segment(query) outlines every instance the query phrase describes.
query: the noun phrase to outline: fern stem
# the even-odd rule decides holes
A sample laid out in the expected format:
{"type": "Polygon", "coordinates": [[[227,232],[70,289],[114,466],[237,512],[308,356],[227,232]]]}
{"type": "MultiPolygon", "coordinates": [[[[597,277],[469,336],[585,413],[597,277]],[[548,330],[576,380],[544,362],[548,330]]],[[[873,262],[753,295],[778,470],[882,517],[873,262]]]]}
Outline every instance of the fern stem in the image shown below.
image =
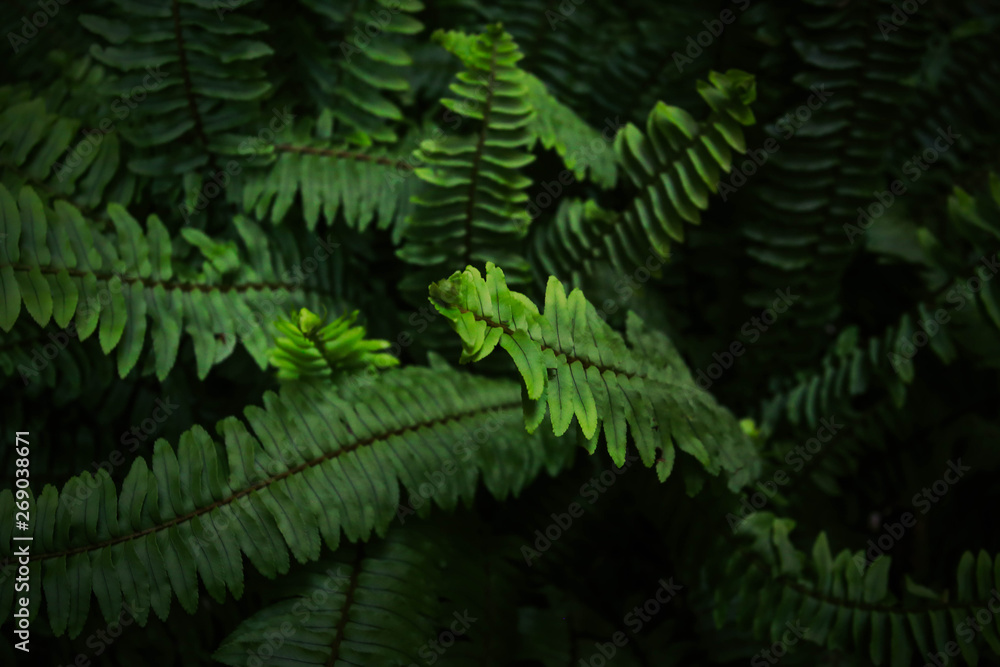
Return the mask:
{"type": "Polygon", "coordinates": [[[464,265],[471,265],[472,233],[473,219],[478,179],[481,166],[486,134],[488,130],[495,83],[496,55],[496,43],[494,39],[491,48],[491,52],[488,83],[480,131],[477,141],[466,206],[465,221],[465,240],[464,265]]]}
{"type": "Polygon", "coordinates": [[[165,281],[135,276],[124,276],[119,274],[103,272],[96,272],[52,266],[32,266],[21,263],[0,265],[0,269],[11,267],[16,271],[27,272],[37,268],[41,274],[58,274],[64,271],[70,276],[81,277],[92,275],[98,280],[109,281],[117,276],[123,283],[133,284],[138,283],[145,287],[161,286],[169,290],[176,290],[184,292],[198,291],[207,292],[214,290],[221,292],[243,292],[253,290],[263,290],[267,289],[312,292],[321,294],[320,290],[297,286],[293,283],[275,283],[263,282],[243,283],[231,285],[216,285],[196,283],[186,283],[175,281],[165,281]]]}
{"type": "MultiPolygon", "coordinates": [[[[671,384],[662,380],[654,380],[644,373],[636,372],[627,372],[621,369],[610,366],[606,366],[582,357],[578,357],[562,350],[547,345],[543,342],[537,341],[541,351],[550,350],[557,356],[565,358],[570,365],[577,361],[585,368],[594,367],[601,373],[608,371],[616,375],[632,378],[637,378],[671,384]]],[[[513,336],[515,332],[501,322],[497,322],[460,307],[456,307],[457,312],[471,314],[475,320],[485,322],[489,328],[500,328],[507,336],[513,336]]]]}
{"type": "MultiPolygon", "coordinates": [[[[195,510],[183,516],[176,517],[156,526],[101,542],[56,552],[37,554],[30,557],[31,561],[47,560],[89,552],[136,539],[191,520],[215,509],[232,503],[241,497],[255,492],[281,480],[364,447],[422,428],[431,428],[440,424],[474,418],[495,410],[515,412],[520,415],[522,409],[521,399],[460,412],[440,418],[423,421],[357,441],[353,444],[346,445],[334,452],[328,453],[250,486],[212,504],[195,510]]],[[[11,558],[0,561],[0,569],[6,566],[11,558]]]]}
{"type": "MultiPolygon", "coordinates": [[[[922,613],[927,611],[942,610],[965,610],[985,607],[992,598],[971,601],[953,605],[946,602],[927,602],[920,605],[910,606],[880,604],[855,601],[823,594],[793,579],[789,575],[783,574],[773,578],[774,584],[786,586],[800,594],[840,608],[898,614],[922,613]]],[[[764,561],[762,556],[753,549],[748,549],[746,545],[741,544],[735,546],[735,550],[740,550],[749,555],[751,565],[762,570],[767,574],[770,570],[770,565],[764,561]]],[[[734,541],[733,536],[723,533],[723,538],[730,542],[734,541]]]]}
{"type": "Polygon", "coordinates": [[[326,663],[326,667],[334,667],[337,661],[346,626],[349,621],[349,611],[354,601],[354,596],[357,588],[364,556],[364,543],[358,542],[351,571],[350,580],[346,592],[340,618],[335,629],[335,637],[330,656],[326,663]]]}
{"type": "Polygon", "coordinates": [[[397,168],[402,168],[408,171],[412,170],[412,165],[402,160],[336,149],[328,149],[306,146],[297,146],[289,144],[273,144],[275,152],[308,154],[326,157],[333,157],[380,164],[397,168]]]}
{"type": "Polygon", "coordinates": [[[195,133],[203,148],[207,151],[209,143],[204,128],[203,121],[197,107],[192,84],[182,32],[181,19],[180,15],[179,0],[172,0],[171,7],[174,26],[174,36],[177,47],[182,78],[187,105],[195,125],[195,133]]]}

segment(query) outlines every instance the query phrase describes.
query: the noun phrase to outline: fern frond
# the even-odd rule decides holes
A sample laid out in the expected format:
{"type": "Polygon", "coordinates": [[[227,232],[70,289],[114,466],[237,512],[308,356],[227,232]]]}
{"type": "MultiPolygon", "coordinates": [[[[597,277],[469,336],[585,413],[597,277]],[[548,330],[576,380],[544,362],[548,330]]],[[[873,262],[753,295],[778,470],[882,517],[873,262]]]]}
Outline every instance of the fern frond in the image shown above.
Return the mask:
{"type": "Polygon", "coordinates": [[[988,622],[971,624],[978,611],[987,609],[995,595],[996,578],[1000,578],[1000,556],[992,559],[985,551],[965,552],[958,563],[955,589],[938,594],[906,577],[901,599],[890,586],[891,557],[882,555],[870,562],[865,552],[844,550],[833,556],[825,533],[820,533],[808,555],[795,549],[788,536],[795,522],[762,512],[752,515],[738,530],[754,539],[753,555],[752,567],[747,567],[748,554],[736,559],[730,555],[724,586],[716,594],[716,625],[735,604],[735,618],[728,619],[752,628],[757,637],[777,642],[793,623],[800,629],[809,628],[803,637],[809,642],[866,656],[875,664],[905,667],[941,651],[951,642],[969,664],[977,664],[981,649],[1000,656],[1000,626],[993,617],[988,622]]]}
{"type": "Polygon", "coordinates": [[[0,167],[8,174],[4,181],[8,188],[17,190],[22,185],[37,186],[47,197],[67,199],[82,209],[95,209],[103,203],[130,201],[135,193],[136,177],[120,168],[121,150],[116,133],[99,128],[83,128],[81,139],[81,122],[49,111],[45,100],[20,94],[9,88],[2,88],[0,93],[0,167]]]}
{"type": "Polygon", "coordinates": [[[882,335],[860,341],[857,327],[846,328],[822,360],[820,369],[802,374],[787,388],[774,395],[768,402],[764,412],[768,415],[767,426],[772,430],[780,419],[786,419],[794,425],[800,425],[815,430],[823,416],[842,413],[848,420],[860,415],[851,405],[852,399],[878,388],[884,388],[898,408],[906,397],[906,383],[912,380],[912,362],[904,358],[900,366],[905,375],[895,373],[887,360],[887,356],[900,353],[899,347],[913,331],[912,319],[905,315],[899,326],[889,327],[882,335]]]}
{"type": "Polygon", "coordinates": [[[651,255],[658,260],[670,256],[671,241],[684,242],[684,223],[700,224],[700,212],[708,208],[710,194],[716,193],[722,175],[731,171],[734,152],[745,153],[745,139],[740,126],[753,124],[754,116],[748,105],[755,100],[755,86],[753,76],[731,69],[725,75],[711,72],[709,82],[698,81],[698,92],[713,110],[707,119],[699,124],[686,110],[659,102],[647,117],[646,134],[630,123],[615,135],[615,150],[620,166],[640,192],[620,215],[604,210],[594,202],[583,204],[568,199],[561,202],[555,218],[539,229],[533,238],[532,257],[536,272],[571,279],[583,268],[589,271],[595,262],[609,262],[618,271],[631,272],[635,266],[643,266],[651,255]]]}
{"type": "Polygon", "coordinates": [[[425,140],[414,154],[421,165],[414,173],[426,184],[413,198],[416,207],[404,230],[404,244],[397,253],[403,260],[428,269],[417,272],[406,285],[407,290],[424,289],[433,275],[471,263],[493,259],[510,267],[513,281],[526,281],[528,268],[522,253],[522,240],[531,221],[525,208],[529,196],[525,191],[532,181],[518,170],[535,160],[528,152],[532,139],[529,127],[534,111],[526,99],[526,74],[515,65],[523,57],[513,39],[499,26],[491,26],[483,35],[472,36],[454,32],[437,32],[434,37],[467,65],[450,87],[457,97],[441,100],[459,126],[470,119],[479,122],[474,134],[453,135],[425,140]]]}
{"type": "Polygon", "coordinates": [[[327,324],[306,308],[302,308],[288,320],[279,320],[275,326],[285,337],[277,338],[270,352],[270,363],[278,369],[278,379],[321,378],[335,378],[345,373],[372,368],[384,369],[398,365],[399,360],[387,351],[390,341],[365,339],[365,327],[353,325],[359,315],[357,310],[339,317],[327,324]]]}
{"type": "Polygon", "coordinates": [[[51,321],[61,328],[74,327],[74,335],[84,341],[97,330],[104,354],[117,350],[118,373],[123,378],[136,364],[145,345],[148,320],[157,376],[162,380],[176,361],[182,329],[193,338],[199,376],[204,378],[212,366],[230,355],[238,338],[262,369],[266,367],[270,320],[258,312],[273,309],[275,303],[293,297],[318,310],[322,295],[316,293],[329,283],[319,270],[297,280],[292,268],[301,273],[301,261],[287,244],[282,255],[270,252],[258,227],[248,221],[237,219],[237,228],[252,261],[242,265],[235,241],[216,242],[197,230],[185,227],[182,236],[205,255],[198,271],[176,260],[168,232],[156,215],[148,217],[146,232],[124,208],[114,203],[107,208],[115,233],[104,233],[85,219],[77,209],[63,201],[54,201],[54,209],[47,209],[33,189],[22,187],[17,200],[0,184],[0,295],[0,330],[9,331],[24,310],[43,328],[51,321]]]}
{"type": "Polygon", "coordinates": [[[479,13],[482,17],[469,17],[462,24],[469,25],[486,22],[502,23],[523,48],[525,55],[524,68],[543,81],[545,86],[554,91],[559,99],[576,108],[588,111],[588,68],[607,40],[597,17],[599,11],[590,3],[573,6],[569,20],[564,16],[567,6],[561,8],[556,0],[537,2],[530,0],[506,0],[484,6],[479,13]]]}
{"type": "Polygon", "coordinates": [[[666,336],[646,328],[640,319],[631,312],[627,331],[628,343],[600,317],[578,288],[567,296],[561,282],[551,277],[546,288],[544,314],[525,295],[508,290],[502,270],[487,262],[485,280],[474,266],[430,286],[431,302],[449,321],[463,342],[462,363],[486,358],[499,343],[515,363],[525,382],[525,420],[529,432],[536,429],[548,411],[555,435],[562,435],[576,416],[590,453],[596,449],[601,424],[612,460],[619,466],[625,463],[626,433],[629,428],[645,466],[655,465],[661,482],[670,474],[676,456],[674,446],[697,459],[711,475],[727,472],[731,489],[737,489],[756,476],[757,454],[732,415],[695,383],[679,354],[666,336]]]}
{"type": "MultiPolygon", "coordinates": [[[[264,396],[264,408],[250,407],[245,412],[249,427],[232,416],[217,424],[218,441],[198,425],[182,435],[176,449],[158,439],[151,461],[136,458],[118,493],[105,469],[72,478],[60,492],[48,484],[32,503],[33,554],[29,566],[35,581],[42,581],[49,620],[55,634],[79,635],[89,611],[92,592],[107,622],[118,618],[124,602],[133,610],[140,625],[146,625],[149,610],[166,619],[174,594],[190,614],[198,607],[199,575],[212,598],[223,601],[227,589],[239,598],[243,591],[242,553],[268,578],[289,570],[289,550],[299,563],[318,559],[322,542],[335,551],[343,534],[349,541],[368,540],[373,532],[383,537],[394,516],[412,513],[426,517],[432,505],[422,501],[412,510],[401,504],[400,482],[411,496],[431,500],[446,510],[473,499],[480,473],[487,490],[500,499],[518,491],[545,468],[551,475],[566,465],[574,450],[570,440],[526,436],[520,422],[521,398],[517,383],[478,378],[450,370],[414,367],[385,373],[364,387],[322,387],[296,383],[264,396]],[[441,471],[444,481],[428,484],[441,471]]],[[[14,580],[9,577],[0,588],[0,623],[10,614],[14,580]]],[[[0,525],[0,555],[11,555],[11,525],[0,525]]],[[[13,512],[13,493],[6,489],[0,492],[0,510],[13,512]]],[[[32,587],[32,618],[40,608],[39,587],[32,587]]]]}
{"type": "Polygon", "coordinates": [[[397,141],[396,132],[389,123],[403,121],[403,115],[397,103],[399,97],[409,92],[410,87],[408,79],[412,57],[394,37],[398,35],[414,36],[423,30],[423,24],[413,16],[425,7],[419,0],[361,0],[347,4],[334,0],[300,0],[303,4],[318,16],[322,33],[337,35],[333,40],[320,38],[307,44],[317,47],[309,53],[297,55],[310,63],[306,69],[324,111],[330,112],[339,124],[334,130],[337,137],[363,146],[373,141],[392,143],[397,141]]]}
{"type": "Polygon", "coordinates": [[[248,655],[256,657],[263,665],[296,664],[320,667],[342,667],[370,664],[410,664],[418,661],[417,650],[437,636],[438,623],[446,624],[444,607],[439,600],[439,592],[445,585],[443,564],[454,558],[440,536],[436,542],[410,524],[393,528],[384,539],[373,544],[348,545],[300,574],[282,581],[283,599],[266,607],[245,620],[222,643],[212,657],[222,663],[241,667],[246,664],[248,655]],[[269,652],[260,651],[263,633],[285,625],[296,628],[277,646],[271,646],[269,652]]]}
{"type": "MultiPolygon", "coordinates": [[[[744,204],[749,213],[741,226],[746,252],[755,264],[748,275],[753,286],[743,298],[750,307],[766,307],[775,285],[786,285],[803,295],[794,321],[783,332],[768,339],[767,346],[775,350],[774,361],[789,368],[816,358],[828,341],[814,333],[840,317],[840,292],[847,267],[858,249],[844,229],[859,223],[859,207],[868,208],[874,200],[874,194],[890,187],[886,171],[897,166],[888,162],[893,137],[905,129],[897,114],[921,97],[907,79],[916,70],[926,51],[927,41],[920,13],[908,22],[907,29],[887,40],[878,25],[893,9],[891,1],[841,6],[832,2],[819,2],[789,16],[787,40],[797,56],[787,66],[795,70],[797,90],[781,99],[781,105],[764,130],[781,147],[754,176],[754,185],[733,195],[732,201],[744,204]],[[875,118],[891,119],[886,122],[870,122],[875,118]]],[[[730,186],[742,183],[735,175],[730,178],[730,186]]]]}
{"type": "Polygon", "coordinates": [[[309,231],[314,230],[321,216],[329,226],[340,216],[349,227],[363,232],[375,221],[379,229],[398,229],[410,210],[410,199],[413,188],[412,168],[402,157],[407,155],[405,142],[391,149],[368,149],[362,152],[322,137],[330,131],[313,130],[311,122],[305,122],[278,133],[274,143],[258,147],[252,159],[262,168],[248,169],[232,190],[231,197],[258,220],[269,218],[276,224],[283,222],[297,200],[301,203],[301,214],[309,231]]]}
{"type": "Polygon", "coordinates": [[[101,353],[98,343],[93,338],[81,345],[70,332],[48,327],[41,329],[32,322],[22,320],[8,332],[0,333],[0,377],[0,386],[6,385],[11,390],[36,396],[44,387],[53,390],[49,399],[53,405],[60,406],[81,398],[85,392],[108,386],[114,377],[115,367],[113,360],[101,353]]]}
{"type": "Polygon", "coordinates": [[[633,245],[635,241],[619,234],[624,230],[621,215],[601,207],[595,201],[566,197],[561,201],[554,217],[534,227],[529,253],[529,257],[536,280],[543,283],[550,274],[577,286],[581,285],[583,276],[599,271],[599,266],[608,264],[619,270],[633,263],[630,257],[644,258],[635,263],[642,265],[646,263],[645,258],[662,259],[650,245],[633,245]]]}
{"type": "Polygon", "coordinates": [[[124,138],[140,151],[129,163],[129,168],[136,173],[152,176],[180,175],[210,164],[218,154],[234,154],[237,141],[225,135],[261,122],[260,103],[271,88],[262,65],[273,49],[256,37],[268,29],[267,24],[247,16],[242,10],[253,1],[216,6],[197,0],[178,0],[162,5],[138,5],[127,0],[113,0],[119,12],[135,21],[85,14],[79,18],[84,27],[102,38],[108,46],[94,46],[90,53],[98,61],[123,73],[117,84],[125,97],[142,94],[144,103],[132,102],[118,128],[124,138]]]}
{"type": "Polygon", "coordinates": [[[614,121],[607,119],[605,126],[599,131],[591,127],[570,108],[564,105],[548,92],[543,82],[529,73],[525,80],[528,100],[535,112],[528,129],[546,149],[555,149],[568,169],[573,171],[577,179],[583,180],[588,172],[591,181],[603,188],[612,188],[617,182],[617,166],[612,141],[618,128],[614,121]],[[610,134],[607,138],[603,137],[610,129],[610,134]]]}
{"type": "Polygon", "coordinates": [[[1000,175],[989,173],[987,192],[973,195],[956,185],[947,200],[947,215],[951,224],[942,233],[940,240],[927,228],[918,229],[919,238],[925,250],[926,263],[942,275],[946,276],[951,289],[938,288],[938,293],[945,293],[945,302],[957,309],[964,306],[967,300],[978,305],[979,319],[989,322],[995,332],[1000,332],[1000,287],[995,279],[998,272],[998,249],[1000,245],[1000,175]],[[976,263],[970,267],[970,259],[976,263]]]}
{"type": "MultiPolygon", "coordinates": [[[[600,11],[582,25],[583,58],[586,64],[581,73],[584,82],[577,85],[575,108],[589,115],[590,123],[597,124],[603,118],[619,114],[639,122],[644,111],[668,96],[678,105],[697,104],[697,97],[683,92],[694,80],[707,74],[713,62],[726,62],[725,57],[706,54],[692,62],[678,62],[677,54],[685,51],[688,37],[693,37],[705,28],[703,21],[718,17],[717,13],[696,0],[681,0],[653,5],[616,0],[597,0],[600,11]]],[[[588,13],[582,5],[569,16],[569,20],[558,25],[558,32],[568,32],[571,24],[578,24],[588,13]]],[[[554,3],[554,12],[561,14],[564,6],[554,3]]]]}
{"type": "Polygon", "coordinates": [[[698,81],[698,92],[712,110],[704,122],[699,123],[685,110],[659,102],[648,115],[645,134],[630,123],[616,137],[615,147],[624,170],[640,193],[625,212],[623,221],[633,238],[647,237],[659,254],[668,254],[671,239],[681,243],[684,239],[683,223],[700,224],[700,211],[708,208],[709,195],[715,193],[722,173],[729,173],[733,163],[732,151],[744,154],[746,146],[741,126],[750,126],[756,121],[749,106],[757,97],[754,77],[738,70],[730,70],[723,74],[711,71],[708,82],[698,81]]]}

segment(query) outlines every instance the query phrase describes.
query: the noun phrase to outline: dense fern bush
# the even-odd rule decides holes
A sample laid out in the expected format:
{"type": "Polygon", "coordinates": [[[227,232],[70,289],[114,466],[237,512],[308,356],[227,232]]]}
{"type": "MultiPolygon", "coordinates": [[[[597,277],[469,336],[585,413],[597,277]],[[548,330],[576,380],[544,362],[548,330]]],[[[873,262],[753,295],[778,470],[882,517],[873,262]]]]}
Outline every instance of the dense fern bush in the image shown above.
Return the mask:
{"type": "Polygon", "coordinates": [[[0,461],[0,662],[6,665],[462,666],[917,665],[1000,664],[1000,492],[991,480],[1000,465],[1000,113],[999,5],[981,0],[640,1],[308,0],[21,0],[0,4],[7,51],[0,80],[0,461]]]}

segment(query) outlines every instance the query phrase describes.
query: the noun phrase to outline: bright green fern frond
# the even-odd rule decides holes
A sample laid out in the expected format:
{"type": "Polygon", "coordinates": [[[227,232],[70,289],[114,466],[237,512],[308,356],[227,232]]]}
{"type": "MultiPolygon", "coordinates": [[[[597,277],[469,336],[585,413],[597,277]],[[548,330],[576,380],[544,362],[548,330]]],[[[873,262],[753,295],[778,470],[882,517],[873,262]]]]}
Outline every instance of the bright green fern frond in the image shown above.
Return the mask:
{"type": "Polygon", "coordinates": [[[534,112],[527,100],[527,75],[516,66],[522,56],[511,36],[495,25],[482,34],[474,37],[458,33],[435,33],[435,38],[464,61],[466,68],[450,86],[456,97],[441,100],[447,109],[446,120],[455,123],[456,130],[474,123],[478,126],[472,134],[454,134],[425,140],[414,154],[421,166],[415,173],[426,185],[412,198],[416,206],[404,232],[405,243],[398,253],[403,260],[430,269],[412,277],[405,288],[423,290],[433,277],[468,264],[494,260],[511,268],[513,281],[527,281],[528,265],[522,254],[522,241],[531,220],[525,208],[528,198],[526,191],[532,180],[519,171],[535,159],[527,152],[533,139],[529,127],[534,112]]]}
{"type": "Polygon", "coordinates": [[[664,335],[646,328],[638,317],[630,313],[626,340],[611,328],[577,288],[566,294],[563,285],[553,277],[548,280],[544,314],[525,295],[508,290],[503,272],[488,262],[485,280],[474,266],[430,286],[431,302],[450,322],[463,341],[462,362],[477,361],[489,355],[498,344],[510,355],[525,381],[525,419],[528,430],[534,432],[548,411],[556,436],[566,432],[575,416],[593,454],[602,423],[609,453],[616,465],[624,465],[627,427],[647,468],[656,464],[661,482],[670,474],[675,456],[674,445],[697,459],[713,476],[724,470],[730,475],[729,486],[736,490],[756,475],[757,454],[733,416],[695,383],[678,352],[664,335]]]}
{"type": "Polygon", "coordinates": [[[630,272],[652,257],[659,263],[670,254],[671,241],[683,242],[684,236],[683,223],[700,224],[700,212],[708,208],[710,195],[717,192],[721,176],[732,169],[734,151],[742,154],[746,149],[742,126],[753,124],[754,116],[748,105],[755,100],[755,85],[753,76],[731,69],[727,74],[710,73],[710,83],[699,81],[698,92],[713,110],[706,120],[699,123],[685,110],[659,102],[648,116],[645,134],[630,122],[614,138],[619,164],[640,192],[622,214],[601,209],[595,202],[562,201],[554,218],[538,229],[533,239],[531,256],[536,272],[576,281],[581,271],[592,272],[596,262],[609,262],[617,271],[630,272]]]}
{"type": "MultiPolygon", "coordinates": [[[[30,564],[33,580],[43,584],[31,588],[31,616],[37,616],[44,589],[48,619],[55,634],[77,636],[85,624],[93,593],[105,621],[118,619],[125,603],[143,627],[151,610],[165,620],[174,594],[189,614],[198,609],[199,577],[214,600],[223,601],[227,590],[239,599],[244,589],[243,556],[269,579],[289,571],[289,550],[299,563],[318,559],[323,544],[336,551],[343,536],[351,542],[385,535],[394,517],[429,516],[433,503],[447,510],[472,502],[481,476],[486,489],[500,500],[517,493],[544,470],[553,475],[568,464],[575,450],[571,438],[556,439],[541,432],[528,438],[521,423],[521,394],[518,383],[486,379],[451,370],[414,367],[386,372],[364,387],[288,384],[279,394],[265,393],[264,406],[245,409],[246,424],[232,416],[217,423],[217,439],[198,425],[182,434],[176,448],[158,439],[151,460],[137,458],[117,491],[106,469],[72,478],[60,492],[49,484],[31,501],[33,549],[30,564]],[[401,485],[412,498],[421,498],[413,503],[400,493],[401,485]],[[442,482],[426,483],[440,474],[442,482]]],[[[0,623],[6,621],[12,608],[13,577],[0,584],[0,623]]],[[[0,523],[0,568],[10,561],[12,523],[0,523]]],[[[0,511],[14,513],[12,491],[0,491],[0,511]]]]}
{"type": "Polygon", "coordinates": [[[345,373],[373,368],[383,369],[398,365],[398,359],[387,351],[391,342],[384,340],[366,340],[364,326],[352,326],[358,317],[358,310],[342,315],[328,324],[305,307],[293,313],[290,320],[280,319],[275,326],[285,337],[277,338],[270,352],[270,363],[278,369],[278,379],[318,378],[335,378],[345,373]]]}
{"type": "Polygon", "coordinates": [[[730,70],[723,74],[711,71],[708,82],[698,81],[698,92],[712,110],[707,119],[699,124],[686,110],[659,102],[648,116],[645,134],[630,123],[616,136],[615,147],[624,170],[640,192],[626,211],[624,221],[631,235],[639,238],[646,237],[661,254],[668,253],[671,239],[681,243],[684,239],[683,223],[700,224],[700,211],[708,208],[710,194],[716,193],[721,174],[729,172],[733,163],[732,150],[743,154],[747,148],[741,126],[750,126],[756,121],[749,106],[756,98],[755,77],[739,70],[730,70]]]}

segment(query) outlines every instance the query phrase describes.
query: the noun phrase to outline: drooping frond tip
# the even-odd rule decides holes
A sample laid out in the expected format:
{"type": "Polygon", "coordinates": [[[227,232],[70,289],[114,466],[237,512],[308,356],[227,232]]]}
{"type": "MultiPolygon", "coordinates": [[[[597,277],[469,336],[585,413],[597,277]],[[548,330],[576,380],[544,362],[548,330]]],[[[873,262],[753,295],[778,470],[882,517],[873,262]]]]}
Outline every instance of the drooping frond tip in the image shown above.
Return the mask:
{"type": "Polygon", "coordinates": [[[712,476],[723,470],[730,474],[730,487],[738,488],[753,478],[758,463],[756,451],[732,414],[696,384],[678,352],[666,336],[651,330],[634,314],[630,314],[625,338],[608,325],[578,288],[567,294],[561,282],[550,276],[545,295],[544,313],[525,295],[509,290],[502,270],[487,262],[485,279],[474,266],[430,286],[430,301],[463,340],[462,362],[478,361],[489,355],[498,344],[510,355],[524,381],[524,408],[527,430],[535,431],[548,410],[556,436],[564,434],[576,416],[590,452],[595,452],[601,424],[611,458],[618,466],[624,465],[627,430],[647,467],[655,465],[661,481],[670,475],[675,458],[674,446],[695,457],[712,476]]]}

